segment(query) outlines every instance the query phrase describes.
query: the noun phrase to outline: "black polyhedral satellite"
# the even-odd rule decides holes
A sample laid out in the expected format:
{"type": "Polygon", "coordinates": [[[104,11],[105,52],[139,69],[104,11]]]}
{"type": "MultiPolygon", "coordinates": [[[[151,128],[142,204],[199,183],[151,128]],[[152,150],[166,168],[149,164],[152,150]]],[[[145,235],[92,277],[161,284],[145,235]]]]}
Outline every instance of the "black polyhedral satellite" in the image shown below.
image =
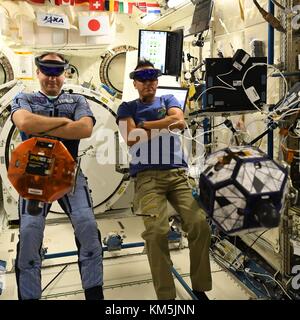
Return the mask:
{"type": "Polygon", "coordinates": [[[234,234],[276,227],[279,225],[281,212],[283,211],[285,197],[287,190],[287,182],[288,174],[287,170],[268,157],[264,152],[257,148],[249,146],[236,146],[220,150],[208,156],[205,162],[204,169],[200,176],[199,184],[200,190],[199,201],[206,213],[221,230],[228,234],[234,234]]]}

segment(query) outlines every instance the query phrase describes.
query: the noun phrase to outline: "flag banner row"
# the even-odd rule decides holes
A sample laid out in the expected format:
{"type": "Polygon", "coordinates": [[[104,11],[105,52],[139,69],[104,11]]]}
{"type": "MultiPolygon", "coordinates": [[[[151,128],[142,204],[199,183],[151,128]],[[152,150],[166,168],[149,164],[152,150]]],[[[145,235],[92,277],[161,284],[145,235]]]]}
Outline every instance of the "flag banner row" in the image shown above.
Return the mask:
{"type": "Polygon", "coordinates": [[[104,0],[90,0],[89,5],[89,10],[92,11],[107,11],[131,14],[133,10],[133,6],[137,7],[140,11],[147,13],[155,13],[160,14],[161,12],[160,5],[157,3],[138,2],[126,1],[104,0]]]}
{"type": "Polygon", "coordinates": [[[33,4],[46,4],[59,5],[57,6],[64,5],[72,5],[72,6],[76,5],[89,4],[90,0],[24,0],[26,1],[33,4]]]}
{"type": "Polygon", "coordinates": [[[30,3],[37,4],[50,4],[58,6],[67,6],[84,5],[88,5],[89,11],[107,11],[119,13],[123,13],[132,14],[133,6],[137,7],[141,11],[146,13],[161,14],[161,9],[159,3],[149,2],[137,2],[122,0],[124,1],[108,0],[24,0],[30,3]]]}

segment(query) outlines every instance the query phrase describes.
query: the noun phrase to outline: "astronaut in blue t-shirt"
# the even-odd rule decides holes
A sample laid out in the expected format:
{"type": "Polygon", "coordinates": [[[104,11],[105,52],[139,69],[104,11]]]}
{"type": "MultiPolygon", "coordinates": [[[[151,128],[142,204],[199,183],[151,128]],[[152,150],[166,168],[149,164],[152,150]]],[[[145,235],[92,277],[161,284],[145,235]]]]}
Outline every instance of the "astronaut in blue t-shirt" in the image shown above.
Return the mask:
{"type": "Polygon", "coordinates": [[[175,299],[176,292],[171,270],[172,263],[168,246],[169,220],[167,206],[167,201],[169,201],[182,218],[182,229],[187,232],[190,251],[190,271],[192,287],[195,295],[200,299],[208,299],[204,292],[212,289],[212,285],[209,256],[210,236],[210,230],[205,218],[205,214],[200,208],[193,196],[188,182],[186,157],[182,149],[179,136],[169,130],[184,129],[185,125],[183,112],[178,101],[173,95],[155,96],[158,83],[158,78],[161,74],[160,70],[154,68],[153,64],[146,60],[141,60],[130,75],[133,80],[134,87],[138,90],[139,98],[129,102],[124,102],[119,106],[117,114],[117,121],[121,133],[130,148],[131,159],[130,164],[130,175],[134,178],[135,188],[134,211],[143,217],[145,228],[142,236],[146,243],[147,253],[152,275],[153,283],[158,299],[175,299]]]}
{"type": "MultiPolygon", "coordinates": [[[[23,140],[43,134],[61,140],[75,160],[77,160],[80,139],[89,137],[92,133],[95,119],[85,98],[80,95],[67,93],[61,90],[65,78],[64,74],[69,65],[62,55],[55,53],[45,53],[35,59],[37,67],[37,77],[40,83],[41,91],[34,93],[21,93],[16,96],[12,104],[11,118],[13,122],[20,131],[23,140]]],[[[74,193],[67,194],[57,201],[68,216],[74,229],[76,244],[78,248],[78,260],[83,289],[87,300],[99,300],[104,298],[102,289],[103,281],[102,249],[100,235],[94,215],[91,198],[86,178],[80,170],[76,182],[76,187],[74,193]]],[[[41,248],[43,239],[46,217],[52,204],[44,203],[38,214],[32,215],[30,208],[30,201],[20,197],[19,202],[20,231],[16,262],[16,274],[18,289],[18,297],[22,300],[35,300],[41,298],[42,291],[41,286],[41,248]]]]}

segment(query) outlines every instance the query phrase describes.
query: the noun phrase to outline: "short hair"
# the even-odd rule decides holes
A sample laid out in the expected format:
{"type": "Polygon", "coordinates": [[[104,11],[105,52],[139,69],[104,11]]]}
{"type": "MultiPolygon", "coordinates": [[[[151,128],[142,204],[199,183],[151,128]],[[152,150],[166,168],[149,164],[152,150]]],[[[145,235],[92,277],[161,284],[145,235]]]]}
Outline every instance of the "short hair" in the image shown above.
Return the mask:
{"type": "Polygon", "coordinates": [[[43,53],[38,57],[40,61],[41,60],[46,56],[49,55],[53,55],[58,57],[64,62],[66,61],[65,57],[61,54],[56,52],[45,52],[43,53]]]}
{"type": "Polygon", "coordinates": [[[143,67],[151,67],[155,68],[153,64],[153,63],[148,60],[144,59],[140,59],[142,60],[139,60],[134,70],[136,70],[143,67]]]}

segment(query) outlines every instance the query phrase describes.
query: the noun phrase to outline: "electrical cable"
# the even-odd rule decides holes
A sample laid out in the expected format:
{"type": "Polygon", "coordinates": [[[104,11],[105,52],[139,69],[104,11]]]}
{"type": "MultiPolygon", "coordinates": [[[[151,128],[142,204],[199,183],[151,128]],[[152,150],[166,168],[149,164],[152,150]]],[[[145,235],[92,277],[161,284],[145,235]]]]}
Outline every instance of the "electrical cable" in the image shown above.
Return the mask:
{"type": "Polygon", "coordinates": [[[295,135],[293,131],[292,130],[292,129],[294,125],[292,123],[288,128],[287,136],[291,138],[298,139],[300,138],[300,136],[296,134],[295,135]]]}
{"type": "MultiPolygon", "coordinates": [[[[244,262],[246,261],[243,261],[242,265],[244,269],[241,270],[237,269],[237,271],[243,271],[245,274],[247,278],[253,286],[265,296],[266,296],[271,299],[270,293],[264,283],[262,283],[267,294],[267,295],[260,290],[251,280],[247,275],[247,274],[261,276],[266,277],[270,279],[276,283],[290,300],[294,300],[291,297],[283,287],[280,282],[275,279],[275,277],[278,272],[278,271],[273,275],[275,276],[271,276],[267,274],[259,273],[250,271],[250,269],[244,267],[244,262]]],[[[248,248],[248,249],[244,255],[244,259],[249,250],[256,242],[265,232],[269,231],[269,229],[263,231],[253,242],[248,248]]],[[[217,257],[225,262],[227,262],[224,258],[215,252],[211,249],[210,249],[213,255],[219,256],[217,257]]],[[[233,265],[231,264],[228,269],[233,265]]],[[[227,267],[225,263],[226,269],[227,267]]],[[[291,280],[292,279],[288,280],[291,281],[291,280]]]]}
{"type": "MultiPolygon", "coordinates": [[[[270,278],[271,279],[278,284],[288,298],[292,300],[292,299],[285,290],[282,286],[275,278],[275,276],[278,272],[272,277],[272,276],[265,274],[258,273],[250,271],[250,269],[249,268],[245,268],[244,270],[246,274],[247,273],[255,275],[259,275],[270,278]]],[[[268,230],[263,231],[253,242],[247,249],[247,250],[244,256],[244,260],[248,253],[251,247],[253,247],[253,246],[263,234],[270,230],[271,229],[266,229],[268,230]]],[[[244,264],[245,261],[243,262],[243,266],[244,264]]]]}
{"type": "Polygon", "coordinates": [[[261,14],[265,21],[266,21],[275,29],[280,32],[286,33],[286,29],[282,26],[279,20],[270,13],[266,11],[261,7],[257,1],[258,0],[253,0],[254,3],[257,8],[261,14]]]}
{"type": "Polygon", "coordinates": [[[232,68],[229,72],[222,74],[220,74],[216,76],[219,81],[226,85],[230,88],[232,88],[232,90],[238,90],[232,86],[221,79],[220,77],[223,76],[231,74],[234,70],[232,68]]]}
{"type": "Polygon", "coordinates": [[[284,104],[284,100],[281,105],[274,110],[268,114],[268,117],[275,117],[275,121],[277,116],[278,116],[280,121],[285,115],[290,113],[291,111],[292,113],[296,110],[299,110],[296,108],[292,108],[291,110],[291,106],[295,105],[299,103],[300,103],[300,99],[297,100],[287,105],[282,105],[284,104]],[[277,114],[278,110],[280,112],[284,111],[285,109],[286,111],[279,115],[277,114]],[[272,114],[275,113],[275,115],[272,114]]]}
{"type": "MultiPolygon", "coordinates": [[[[278,72],[283,79],[285,84],[285,93],[282,104],[286,99],[288,91],[288,87],[287,80],[279,69],[269,64],[265,63],[256,63],[247,69],[243,76],[242,81],[242,87],[247,96],[248,96],[244,84],[246,77],[249,71],[254,68],[258,66],[262,66],[264,65],[273,69],[278,72]]],[[[249,100],[255,108],[259,111],[263,113],[265,113],[264,111],[258,108],[254,102],[250,99],[249,100]]],[[[268,116],[272,116],[272,112],[273,113],[280,108],[280,106],[271,112],[267,113],[268,116]]]]}
{"type": "Polygon", "coordinates": [[[272,4],[273,3],[281,9],[284,10],[286,10],[286,8],[277,1],[275,0],[271,0],[272,4]]]}
{"type": "Polygon", "coordinates": [[[268,290],[266,285],[263,283],[261,284],[263,285],[265,290],[266,290],[268,297],[272,298],[271,297],[269,290],[268,290]]]}
{"type": "Polygon", "coordinates": [[[238,89],[234,88],[232,89],[232,88],[221,86],[214,86],[209,88],[208,88],[201,92],[201,93],[197,98],[195,101],[195,102],[199,102],[198,101],[203,94],[210,90],[215,89],[224,89],[233,91],[233,90],[235,91],[238,89]]]}
{"type": "Polygon", "coordinates": [[[62,269],[63,270],[60,270],[56,276],[49,282],[48,283],[42,290],[43,293],[49,285],[64,271],[69,265],[70,264],[66,264],[62,269]]]}
{"type": "MultiPolygon", "coordinates": [[[[268,67],[273,69],[280,74],[284,81],[285,87],[285,92],[283,100],[282,104],[283,103],[284,103],[286,99],[288,91],[288,86],[286,78],[284,76],[280,70],[272,65],[270,65],[266,63],[256,63],[247,69],[243,76],[242,81],[242,88],[248,97],[244,83],[247,75],[250,70],[255,67],[264,65],[268,67]]],[[[234,91],[238,90],[221,79],[220,76],[222,76],[230,74],[233,70],[232,70],[227,73],[218,75],[217,77],[220,81],[228,86],[229,87],[219,86],[215,86],[208,88],[201,92],[201,93],[197,98],[195,101],[196,103],[201,98],[203,94],[210,90],[215,89],[224,89],[234,91]]],[[[255,108],[256,109],[260,112],[266,113],[262,110],[250,99],[249,100],[255,108]]],[[[271,112],[267,113],[268,116],[271,116],[280,106],[271,112]]]]}
{"type": "MultiPolygon", "coordinates": [[[[300,107],[298,108],[293,108],[288,110],[281,115],[279,119],[281,119],[285,117],[286,116],[291,115],[295,113],[298,113],[299,110],[300,112],[300,107]],[[296,110],[297,112],[295,112],[296,110]]],[[[298,104],[300,101],[300,100],[298,100],[296,101],[291,104],[287,106],[287,108],[291,106],[291,105],[298,104]]]]}
{"type": "Polygon", "coordinates": [[[245,263],[245,259],[248,254],[250,250],[254,245],[261,237],[264,234],[268,231],[270,231],[270,229],[267,229],[265,230],[259,235],[257,237],[250,246],[249,245],[244,255],[243,264],[245,263]]]}
{"type": "Polygon", "coordinates": [[[244,273],[246,277],[253,287],[257,290],[264,296],[270,298],[270,297],[265,294],[261,289],[262,288],[258,288],[248,276],[246,272],[244,270],[244,273]]]}
{"type": "Polygon", "coordinates": [[[218,124],[211,127],[213,129],[225,124],[225,120],[224,122],[218,124]]]}
{"type": "Polygon", "coordinates": [[[260,276],[266,277],[272,279],[282,290],[287,297],[291,300],[293,300],[293,299],[287,292],[283,287],[280,282],[275,279],[275,277],[273,277],[267,274],[257,273],[258,272],[253,272],[249,270],[246,271],[247,267],[245,270],[246,274],[247,273],[260,276]]]}
{"type": "Polygon", "coordinates": [[[293,149],[289,148],[285,145],[287,140],[287,136],[283,138],[280,144],[280,146],[285,153],[288,154],[289,152],[293,153],[293,159],[299,160],[300,159],[299,155],[298,157],[294,154],[296,153],[300,153],[300,149],[293,149]]]}
{"type": "Polygon", "coordinates": [[[228,267],[228,261],[225,260],[223,256],[220,255],[211,248],[210,247],[210,251],[213,257],[217,262],[221,263],[224,267],[232,272],[233,272],[233,269],[236,272],[243,272],[245,276],[253,287],[263,295],[264,297],[271,298],[270,292],[268,290],[264,283],[262,283],[263,286],[265,290],[265,292],[262,291],[261,288],[257,287],[253,281],[253,280],[248,277],[249,271],[244,271],[246,270],[242,261],[241,267],[237,269],[232,266],[232,262],[228,267]]]}
{"type": "Polygon", "coordinates": [[[262,122],[260,121],[264,120],[264,118],[260,118],[250,121],[246,126],[245,124],[246,130],[247,132],[248,130],[248,129],[250,126],[251,125],[256,122],[262,122]]]}
{"type": "MultiPolygon", "coordinates": [[[[168,129],[169,133],[181,137],[179,138],[183,138],[189,141],[193,141],[200,145],[204,150],[205,145],[196,140],[196,139],[198,136],[198,135],[195,137],[192,136],[190,129],[187,122],[184,120],[179,120],[169,125],[167,129],[168,129]],[[185,127],[186,128],[188,129],[184,132],[187,132],[189,136],[190,137],[184,136],[182,136],[181,132],[176,132],[171,129],[170,128],[170,127],[179,123],[180,123],[184,121],[185,127]]],[[[195,186],[192,185],[189,179],[191,178],[186,173],[186,180],[188,185],[191,190],[195,190],[195,186]]],[[[189,160],[189,165],[192,165],[194,161],[198,160],[197,159],[192,159],[194,160],[189,160]]],[[[199,160],[200,160],[205,157],[205,152],[203,152],[203,154],[201,158],[199,160]]]]}
{"type": "MultiPolygon", "coordinates": [[[[187,122],[184,120],[180,120],[178,121],[173,123],[168,126],[168,131],[172,134],[173,134],[182,138],[182,133],[180,132],[173,131],[170,127],[179,123],[184,122],[187,129],[186,131],[188,134],[188,136],[183,136],[183,138],[189,141],[193,141],[197,144],[204,150],[206,145],[203,143],[198,141],[197,139],[208,133],[219,131],[226,129],[227,131],[227,128],[223,128],[217,129],[215,128],[224,125],[225,121],[219,124],[210,130],[204,131],[200,133],[195,136],[192,135],[189,127],[187,122]]],[[[198,162],[205,158],[207,152],[203,151],[201,155],[197,155],[190,160],[189,161],[189,166],[190,166],[194,165],[198,160],[198,162]]],[[[191,190],[195,190],[195,187],[191,185],[188,175],[187,176],[187,182],[191,190]]],[[[199,171],[202,172],[200,165],[199,166],[199,171]]]]}
{"type": "MultiPolygon", "coordinates": [[[[196,139],[206,134],[218,131],[227,130],[229,129],[227,127],[218,129],[214,129],[217,127],[222,126],[220,125],[225,125],[225,121],[215,126],[210,130],[204,131],[195,136],[192,136],[188,125],[185,120],[180,120],[170,125],[168,127],[168,131],[173,134],[178,136],[182,137],[182,134],[178,132],[174,131],[171,130],[170,127],[171,126],[180,122],[184,122],[187,129],[187,131],[189,135],[189,137],[185,136],[183,137],[186,139],[194,142],[199,145],[204,149],[208,145],[201,142],[200,142],[196,139]]],[[[202,160],[206,155],[206,153],[204,151],[202,155],[203,156],[194,158],[190,163],[192,165],[195,161],[200,160],[202,160]]],[[[232,137],[229,139],[231,140],[234,135],[231,131],[230,132],[232,133],[232,137]]],[[[229,141],[229,145],[231,144],[229,141]]]]}
{"type": "Polygon", "coordinates": [[[257,237],[250,246],[248,246],[247,251],[248,253],[248,250],[252,248],[255,243],[260,239],[262,235],[269,231],[270,231],[270,229],[266,229],[268,230],[265,230],[259,235],[257,237]]]}

